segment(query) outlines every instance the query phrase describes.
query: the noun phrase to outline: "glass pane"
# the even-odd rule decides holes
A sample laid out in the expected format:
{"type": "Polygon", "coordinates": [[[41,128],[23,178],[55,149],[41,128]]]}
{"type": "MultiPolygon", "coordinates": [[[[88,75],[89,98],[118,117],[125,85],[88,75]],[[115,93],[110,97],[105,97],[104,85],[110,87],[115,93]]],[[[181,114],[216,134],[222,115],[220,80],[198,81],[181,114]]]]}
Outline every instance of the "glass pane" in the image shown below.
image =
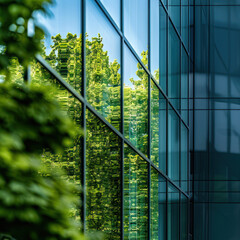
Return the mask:
{"type": "Polygon", "coordinates": [[[180,34],[181,19],[180,18],[181,5],[180,1],[182,0],[168,0],[168,11],[174,25],[177,29],[180,34]]]}
{"type": "Polygon", "coordinates": [[[169,106],[168,115],[168,175],[173,181],[178,182],[179,182],[179,143],[180,133],[179,126],[180,122],[178,117],[174,110],[169,106]]]}
{"type": "Polygon", "coordinates": [[[102,13],[94,0],[87,1],[86,28],[87,33],[86,46],[86,65],[87,87],[87,96],[88,102],[94,106],[96,110],[116,128],[119,130],[120,126],[120,78],[121,80],[120,71],[120,37],[102,13]]]}
{"type": "Polygon", "coordinates": [[[167,15],[163,7],[161,5],[160,8],[160,67],[159,80],[161,88],[163,89],[166,94],[166,84],[167,64],[166,65],[167,59],[167,15]]]}
{"type": "Polygon", "coordinates": [[[188,95],[189,89],[189,65],[188,67],[189,60],[188,56],[184,48],[182,46],[182,54],[181,73],[181,114],[184,121],[188,124],[188,120],[189,110],[188,112],[189,104],[189,99],[188,95]]]}
{"type": "Polygon", "coordinates": [[[151,168],[151,239],[153,240],[157,240],[161,239],[162,240],[166,240],[166,183],[165,179],[162,178],[155,169],[151,168]]]}
{"type": "Polygon", "coordinates": [[[151,72],[155,79],[155,80],[159,81],[159,56],[160,58],[159,49],[159,43],[160,39],[159,30],[159,4],[160,4],[159,0],[152,0],[151,2],[150,0],[151,8],[151,51],[151,55],[150,53],[151,59],[151,72]]]}
{"type": "Polygon", "coordinates": [[[127,39],[133,47],[139,56],[146,56],[147,58],[148,42],[148,0],[124,0],[124,33],[127,39]]]}
{"type": "Polygon", "coordinates": [[[161,94],[159,90],[153,82],[151,82],[151,88],[152,86],[151,93],[151,161],[164,172],[166,173],[166,128],[167,130],[166,123],[166,101],[162,94],[161,94]]]}
{"type": "Polygon", "coordinates": [[[120,239],[121,211],[121,169],[120,150],[121,142],[119,138],[110,130],[96,117],[87,110],[87,123],[86,146],[86,228],[88,232],[95,231],[102,231],[105,235],[105,239],[120,239]]]}
{"type": "MultiPolygon", "coordinates": [[[[40,64],[34,61],[31,65],[31,85],[37,86],[41,86],[43,85],[47,86],[50,95],[56,99],[59,103],[62,111],[66,113],[76,124],[76,128],[80,130],[82,127],[82,106],[80,102],[72,95],[49,74],[40,64]]],[[[77,185],[80,191],[81,186],[82,170],[82,134],[80,134],[74,138],[71,146],[65,149],[62,154],[53,154],[46,149],[43,150],[42,157],[43,164],[50,168],[56,171],[59,168],[63,169],[65,173],[64,178],[73,183],[77,185]]],[[[76,207],[72,209],[72,213],[79,222],[80,219],[80,209],[76,207]]]]}
{"type": "Polygon", "coordinates": [[[179,193],[177,189],[172,185],[169,182],[168,193],[168,240],[175,240],[179,239],[179,198],[179,193]]]}
{"type": "Polygon", "coordinates": [[[180,220],[181,228],[181,240],[188,240],[188,200],[182,193],[181,195],[181,222],[180,220]]]}
{"type": "Polygon", "coordinates": [[[186,127],[181,122],[181,187],[183,191],[187,192],[188,190],[188,131],[186,127]]]}
{"type": "Polygon", "coordinates": [[[188,0],[184,0],[182,3],[181,11],[182,9],[181,16],[181,36],[184,44],[186,48],[187,49],[188,49],[189,43],[189,13],[188,0]]]}
{"type": "Polygon", "coordinates": [[[62,0],[60,1],[56,1],[51,8],[50,6],[49,12],[51,12],[50,17],[38,12],[35,13],[35,16],[38,21],[38,25],[43,26],[47,33],[43,41],[44,46],[43,47],[42,55],[54,69],[60,73],[63,78],[69,83],[79,92],[81,92],[82,58],[82,51],[81,47],[82,43],[81,28],[81,0],[62,0]]]}
{"type": "Polygon", "coordinates": [[[125,45],[124,50],[124,97],[124,131],[125,137],[131,141],[137,148],[145,154],[147,154],[148,138],[148,75],[128,49],[125,45]]]}
{"type": "Polygon", "coordinates": [[[109,12],[111,16],[118,26],[119,28],[120,26],[120,11],[121,7],[120,4],[120,0],[100,0],[103,4],[108,12],[109,12]]]}
{"type": "Polygon", "coordinates": [[[171,23],[169,21],[169,37],[168,42],[169,40],[168,53],[168,96],[176,109],[179,109],[180,91],[180,41],[171,23]]]}
{"type": "Polygon", "coordinates": [[[125,144],[124,157],[124,218],[124,239],[131,239],[148,240],[148,163],[144,160],[125,144]]]}

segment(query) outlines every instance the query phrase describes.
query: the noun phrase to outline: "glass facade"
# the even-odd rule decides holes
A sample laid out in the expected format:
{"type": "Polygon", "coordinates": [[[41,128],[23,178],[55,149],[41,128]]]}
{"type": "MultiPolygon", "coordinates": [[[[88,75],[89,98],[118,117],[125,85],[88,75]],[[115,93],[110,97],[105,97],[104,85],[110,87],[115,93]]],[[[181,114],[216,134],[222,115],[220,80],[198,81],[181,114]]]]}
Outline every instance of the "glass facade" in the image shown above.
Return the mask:
{"type": "MultiPolygon", "coordinates": [[[[49,33],[43,40],[43,52],[31,66],[32,84],[41,84],[56,86],[58,90],[52,90],[52,94],[62,103],[63,108],[83,132],[74,142],[74,146],[66,151],[66,156],[51,156],[49,164],[58,164],[67,170],[66,178],[82,186],[83,191],[81,195],[82,207],[75,210],[77,218],[83,222],[83,231],[89,233],[100,231],[104,233],[105,239],[122,239],[187,240],[189,235],[189,202],[190,198],[189,143],[189,91],[190,69],[189,65],[191,61],[189,49],[190,24],[189,20],[190,8],[188,1],[131,0],[115,0],[113,5],[111,0],[78,0],[64,1],[60,0],[50,9],[53,13],[51,18],[36,14],[40,24],[44,25],[49,33]]],[[[48,154],[46,149],[43,159],[47,159],[48,154]]]]}

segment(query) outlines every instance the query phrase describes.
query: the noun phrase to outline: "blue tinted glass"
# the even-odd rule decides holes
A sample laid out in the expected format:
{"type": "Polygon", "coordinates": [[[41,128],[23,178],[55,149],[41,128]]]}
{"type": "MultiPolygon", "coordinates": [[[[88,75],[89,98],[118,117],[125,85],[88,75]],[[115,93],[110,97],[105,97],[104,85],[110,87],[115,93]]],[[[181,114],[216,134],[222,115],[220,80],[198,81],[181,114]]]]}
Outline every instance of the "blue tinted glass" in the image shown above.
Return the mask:
{"type": "Polygon", "coordinates": [[[161,88],[166,92],[166,84],[167,64],[166,65],[167,57],[167,15],[163,7],[161,5],[160,7],[160,67],[159,72],[160,70],[159,77],[160,78],[159,80],[161,88]]]}
{"type": "Polygon", "coordinates": [[[189,113],[188,109],[189,105],[189,96],[188,98],[189,92],[189,59],[187,54],[184,48],[182,46],[182,53],[181,58],[182,56],[181,69],[181,113],[182,117],[187,124],[188,124],[188,117],[189,113]]]}
{"type": "Polygon", "coordinates": [[[153,240],[157,240],[161,239],[166,240],[166,180],[161,177],[157,171],[153,168],[151,168],[151,230],[151,239],[153,240]]]}
{"type": "Polygon", "coordinates": [[[140,57],[141,57],[142,54],[147,54],[143,52],[146,52],[148,49],[148,0],[124,0],[124,33],[127,39],[133,47],[140,57]]]}
{"type": "Polygon", "coordinates": [[[168,192],[168,210],[167,208],[168,214],[168,240],[175,240],[179,239],[179,198],[179,192],[174,186],[169,183],[168,192]]]}
{"type": "Polygon", "coordinates": [[[180,219],[181,219],[180,223],[181,231],[180,230],[181,234],[180,239],[183,240],[188,240],[188,201],[187,197],[182,194],[181,195],[181,211],[180,209],[181,214],[180,219]]]}
{"type": "Polygon", "coordinates": [[[169,106],[168,113],[168,174],[170,178],[174,181],[179,182],[179,141],[180,135],[179,126],[179,122],[180,122],[178,117],[174,110],[169,106]]]}
{"type": "Polygon", "coordinates": [[[120,28],[120,8],[121,10],[120,4],[120,0],[100,0],[103,4],[108,12],[109,12],[113,19],[117,24],[120,28]]]}
{"type": "Polygon", "coordinates": [[[181,122],[181,187],[183,191],[187,192],[188,188],[188,131],[186,127],[181,122]]]}
{"type": "Polygon", "coordinates": [[[180,41],[171,23],[169,22],[168,47],[168,96],[176,109],[179,109],[180,91],[180,41]]]}
{"type": "Polygon", "coordinates": [[[173,23],[177,29],[180,34],[181,19],[180,18],[181,9],[181,6],[180,1],[182,0],[168,0],[168,11],[173,23]]]}
{"type": "Polygon", "coordinates": [[[159,31],[159,0],[153,0],[150,2],[151,6],[151,49],[151,55],[150,53],[151,61],[151,72],[155,79],[155,80],[159,81],[159,56],[160,58],[159,49],[159,42],[160,38],[159,31]]]}
{"type": "Polygon", "coordinates": [[[181,14],[181,35],[183,42],[188,50],[189,42],[189,13],[188,0],[184,0],[186,1],[182,1],[181,14]]]}

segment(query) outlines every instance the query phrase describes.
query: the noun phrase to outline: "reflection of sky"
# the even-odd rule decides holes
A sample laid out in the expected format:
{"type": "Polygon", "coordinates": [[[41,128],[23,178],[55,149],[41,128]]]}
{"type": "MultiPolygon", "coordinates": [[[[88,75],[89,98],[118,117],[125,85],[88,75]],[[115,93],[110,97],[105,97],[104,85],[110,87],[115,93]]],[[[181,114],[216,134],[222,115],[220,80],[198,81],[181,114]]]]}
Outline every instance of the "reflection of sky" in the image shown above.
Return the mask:
{"type": "Polygon", "coordinates": [[[132,78],[135,80],[137,80],[139,79],[136,74],[137,69],[138,71],[137,64],[138,62],[135,58],[130,51],[126,45],[124,48],[124,84],[128,86],[133,87],[133,85],[130,81],[129,79],[132,78]]]}
{"type": "Polygon", "coordinates": [[[116,59],[120,64],[120,37],[113,27],[112,26],[107,20],[105,16],[101,12],[94,0],[88,0],[87,2],[87,6],[86,27],[86,31],[88,35],[88,39],[91,41],[92,37],[96,37],[100,32],[100,34],[103,39],[103,49],[104,51],[108,51],[108,55],[111,63],[112,61],[116,59]]]}
{"type": "Polygon", "coordinates": [[[125,0],[124,3],[124,27],[125,35],[128,40],[140,57],[142,52],[147,50],[148,30],[148,1],[146,0],[125,0]]]}
{"type": "Polygon", "coordinates": [[[100,0],[103,4],[106,9],[110,14],[111,16],[118,26],[120,26],[120,0],[100,0]]]}
{"type": "Polygon", "coordinates": [[[79,36],[81,29],[80,21],[81,15],[80,17],[81,9],[81,1],[77,0],[59,0],[61,1],[56,1],[56,5],[55,3],[50,9],[52,13],[50,17],[46,17],[46,16],[39,13],[35,13],[37,20],[38,18],[38,24],[42,26],[47,30],[48,34],[45,39],[46,53],[49,54],[51,50],[50,46],[52,43],[51,36],[55,36],[60,33],[63,38],[66,37],[67,33],[77,34],[79,36]]]}

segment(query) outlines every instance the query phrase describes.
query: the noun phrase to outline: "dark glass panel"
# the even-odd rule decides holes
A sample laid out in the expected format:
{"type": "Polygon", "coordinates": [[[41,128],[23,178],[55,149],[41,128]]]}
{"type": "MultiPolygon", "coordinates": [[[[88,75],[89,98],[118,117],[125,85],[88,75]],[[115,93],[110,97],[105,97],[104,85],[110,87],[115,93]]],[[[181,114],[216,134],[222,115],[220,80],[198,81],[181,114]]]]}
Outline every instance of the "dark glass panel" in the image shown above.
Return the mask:
{"type": "Polygon", "coordinates": [[[175,240],[179,239],[179,198],[179,192],[174,186],[169,183],[168,190],[168,240],[175,240]]]}
{"type": "Polygon", "coordinates": [[[168,0],[168,11],[173,23],[177,29],[180,34],[181,18],[180,20],[181,12],[181,0],[168,0]]]}
{"type": "Polygon", "coordinates": [[[166,180],[162,178],[159,174],[155,169],[151,168],[151,239],[153,240],[157,240],[161,239],[162,240],[166,240],[166,188],[166,180]]]}
{"type": "Polygon", "coordinates": [[[105,235],[105,239],[120,239],[121,203],[121,177],[121,169],[120,150],[121,142],[119,138],[95,116],[87,110],[87,123],[86,146],[86,226],[87,232],[96,231],[102,231],[105,235]]]}
{"type": "Polygon", "coordinates": [[[189,13],[188,0],[183,0],[181,4],[182,4],[181,9],[181,36],[184,44],[187,50],[189,46],[189,13]]]}
{"type": "Polygon", "coordinates": [[[148,163],[144,160],[129,147],[125,144],[124,157],[124,218],[124,239],[148,240],[148,163]]]}
{"type": "Polygon", "coordinates": [[[180,121],[177,115],[173,109],[169,106],[168,113],[168,175],[173,181],[178,182],[179,182],[179,151],[180,125],[179,127],[180,121]]]}
{"type": "Polygon", "coordinates": [[[161,93],[157,87],[152,81],[151,84],[151,161],[164,172],[166,173],[166,120],[166,100],[161,93]]]}
{"type": "Polygon", "coordinates": [[[140,57],[143,56],[147,57],[148,43],[148,0],[123,0],[124,4],[124,33],[126,37],[137,53],[140,57]]]}
{"type": "Polygon", "coordinates": [[[125,137],[131,141],[137,148],[145,154],[147,154],[148,138],[148,75],[135,58],[131,53],[129,49],[125,45],[124,50],[124,57],[125,61],[124,66],[124,131],[125,137]]]}
{"type": "Polygon", "coordinates": [[[120,73],[120,37],[104,15],[94,0],[87,1],[86,28],[87,33],[86,46],[86,65],[87,87],[87,99],[89,103],[93,105],[95,109],[115,127],[119,130],[120,126],[120,82],[121,78],[120,73]]]}
{"type": "Polygon", "coordinates": [[[121,7],[120,4],[121,4],[120,0],[99,0],[102,2],[106,9],[110,14],[113,19],[120,28],[120,11],[121,7]]]}
{"type": "Polygon", "coordinates": [[[179,109],[180,103],[180,52],[180,41],[171,23],[169,21],[168,46],[168,96],[176,109],[179,109]]]}
{"type": "Polygon", "coordinates": [[[180,239],[183,240],[188,240],[188,201],[187,197],[182,194],[181,195],[181,211],[180,209],[181,217],[180,223],[181,229],[181,234],[180,239]]]}
{"type": "Polygon", "coordinates": [[[188,131],[186,127],[181,122],[181,187],[183,191],[187,192],[188,190],[188,131]]]}
{"type": "Polygon", "coordinates": [[[50,7],[49,12],[51,12],[50,16],[44,15],[38,12],[35,13],[35,16],[38,20],[38,25],[41,25],[46,30],[46,34],[44,40],[43,39],[42,55],[55,70],[59,72],[64,79],[69,83],[79,92],[81,92],[81,86],[82,78],[81,80],[82,70],[82,51],[81,46],[82,46],[81,25],[81,0],[60,0],[62,1],[57,1],[50,7]]]}
{"type": "Polygon", "coordinates": [[[184,48],[182,46],[182,53],[181,58],[182,56],[181,69],[181,114],[184,121],[188,124],[189,110],[188,112],[189,104],[189,59],[187,54],[184,48]]]}

